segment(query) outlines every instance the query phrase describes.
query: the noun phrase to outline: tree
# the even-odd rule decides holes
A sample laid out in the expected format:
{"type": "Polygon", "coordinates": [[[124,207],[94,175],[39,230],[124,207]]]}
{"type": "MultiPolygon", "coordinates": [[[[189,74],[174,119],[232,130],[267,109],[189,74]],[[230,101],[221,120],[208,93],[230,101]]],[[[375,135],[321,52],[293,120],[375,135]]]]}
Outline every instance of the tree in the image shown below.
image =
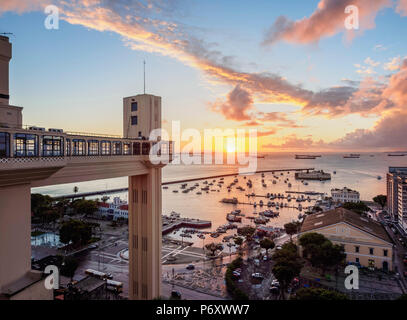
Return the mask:
{"type": "Polygon", "coordinates": [[[266,249],[266,254],[268,254],[268,250],[271,249],[272,249],[276,246],[275,245],[274,241],[273,241],[268,238],[265,238],[260,241],[260,246],[265,249],[266,249]]]}
{"type": "Polygon", "coordinates": [[[297,253],[296,246],[292,243],[283,245],[282,249],[278,251],[273,255],[273,259],[275,262],[272,272],[279,282],[281,290],[281,296],[283,300],[284,298],[285,292],[288,287],[295,277],[299,276],[300,273],[303,266],[303,264],[299,257],[297,253]]]}
{"type": "Polygon", "coordinates": [[[208,243],[210,244],[206,244],[205,247],[207,250],[211,252],[211,256],[215,256],[216,252],[222,250],[223,248],[224,247],[220,244],[214,243],[208,243]]]}
{"type": "Polygon", "coordinates": [[[109,197],[105,195],[105,196],[102,197],[101,200],[104,204],[105,203],[109,200],[109,197]]]}
{"type": "Polygon", "coordinates": [[[291,222],[284,225],[284,226],[286,233],[290,236],[290,240],[292,243],[292,235],[297,234],[299,229],[301,225],[301,223],[297,222],[291,222]]]}
{"type": "Polygon", "coordinates": [[[377,196],[373,198],[373,201],[381,206],[382,209],[382,211],[387,203],[387,196],[385,195],[377,195],[377,196]]]}
{"type": "Polygon", "coordinates": [[[64,222],[60,229],[60,241],[63,243],[68,244],[72,242],[72,245],[75,247],[88,244],[92,236],[92,227],[88,224],[84,222],[77,220],[71,220],[64,222]]]}
{"type": "Polygon", "coordinates": [[[73,279],[73,277],[77,268],[78,268],[79,263],[78,262],[74,257],[66,256],[68,257],[65,257],[61,267],[61,274],[64,276],[71,278],[71,282],[73,279]]]}
{"type": "Polygon", "coordinates": [[[92,215],[94,213],[98,210],[98,206],[96,201],[92,200],[78,199],[80,200],[77,200],[72,203],[72,207],[75,209],[76,213],[88,215],[92,215]]]}
{"type": "Polygon", "coordinates": [[[335,291],[323,289],[321,288],[301,288],[296,292],[295,297],[291,298],[294,300],[346,300],[348,299],[346,295],[335,291]]]}
{"type": "Polygon", "coordinates": [[[315,233],[308,233],[304,235],[298,240],[300,244],[303,248],[304,256],[311,262],[312,266],[316,267],[321,269],[323,274],[325,273],[326,269],[332,267],[336,267],[342,263],[346,257],[343,246],[339,245],[334,245],[331,241],[321,234],[315,233]]]}
{"type": "Polygon", "coordinates": [[[243,238],[241,237],[235,237],[234,240],[235,245],[239,246],[238,247],[239,254],[240,256],[242,252],[241,247],[243,243],[243,238]]]}
{"type": "Polygon", "coordinates": [[[355,203],[353,202],[346,202],[341,206],[346,209],[354,212],[360,214],[367,214],[365,213],[371,211],[371,209],[364,203],[360,201],[355,203]]]}
{"type": "Polygon", "coordinates": [[[39,194],[32,194],[31,197],[31,210],[34,216],[38,216],[42,214],[44,210],[48,210],[52,208],[52,204],[53,200],[51,196],[39,194]]]}

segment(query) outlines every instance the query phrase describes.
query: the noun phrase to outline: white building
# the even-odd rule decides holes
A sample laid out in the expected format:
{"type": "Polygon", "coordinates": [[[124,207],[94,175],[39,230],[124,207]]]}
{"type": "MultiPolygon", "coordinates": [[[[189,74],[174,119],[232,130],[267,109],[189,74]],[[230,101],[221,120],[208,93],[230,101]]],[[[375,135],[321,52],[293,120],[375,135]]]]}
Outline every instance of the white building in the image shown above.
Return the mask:
{"type": "Polygon", "coordinates": [[[344,189],[332,189],[331,191],[331,195],[333,199],[333,201],[341,203],[349,202],[353,202],[355,203],[360,201],[360,193],[354,190],[352,190],[346,187],[342,188],[344,189]]]}
{"type": "Polygon", "coordinates": [[[128,220],[128,206],[127,202],[121,200],[120,197],[116,197],[113,199],[113,203],[107,203],[99,202],[98,204],[99,208],[99,212],[102,216],[115,221],[119,219],[119,218],[128,220]]]}

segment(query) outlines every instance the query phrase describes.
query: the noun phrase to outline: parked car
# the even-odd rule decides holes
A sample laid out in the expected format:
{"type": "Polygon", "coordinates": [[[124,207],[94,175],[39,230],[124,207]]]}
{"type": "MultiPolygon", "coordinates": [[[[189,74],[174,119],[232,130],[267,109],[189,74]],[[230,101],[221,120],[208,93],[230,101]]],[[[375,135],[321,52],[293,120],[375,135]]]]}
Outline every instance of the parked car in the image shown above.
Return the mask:
{"type": "Polygon", "coordinates": [[[276,280],[272,280],[271,285],[272,286],[280,287],[280,285],[279,281],[275,279],[276,280]]]}
{"type": "Polygon", "coordinates": [[[252,278],[257,279],[263,279],[264,278],[262,274],[257,272],[258,273],[253,273],[252,276],[252,278]]]}
{"type": "Polygon", "coordinates": [[[260,264],[260,260],[258,259],[254,259],[254,264],[257,266],[261,265],[260,264]]]}
{"type": "Polygon", "coordinates": [[[195,268],[196,267],[192,264],[190,264],[185,268],[188,270],[194,270],[195,268]]]}
{"type": "Polygon", "coordinates": [[[267,255],[264,255],[263,257],[263,261],[267,261],[268,259],[267,255]]]}
{"type": "Polygon", "coordinates": [[[282,248],[282,246],[278,246],[277,245],[276,250],[281,250],[282,248]]]}

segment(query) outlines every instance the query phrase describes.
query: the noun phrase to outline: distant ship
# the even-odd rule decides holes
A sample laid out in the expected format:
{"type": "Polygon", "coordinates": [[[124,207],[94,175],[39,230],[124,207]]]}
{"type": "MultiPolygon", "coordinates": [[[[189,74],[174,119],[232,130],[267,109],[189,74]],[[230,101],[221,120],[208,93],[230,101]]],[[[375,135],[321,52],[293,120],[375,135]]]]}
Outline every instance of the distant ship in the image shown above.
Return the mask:
{"type": "Polygon", "coordinates": [[[295,155],[295,159],[315,159],[319,156],[310,155],[295,155]]]}
{"type": "Polygon", "coordinates": [[[387,155],[393,157],[400,156],[406,156],[406,154],[400,153],[397,153],[393,154],[389,154],[387,155]]]}
{"type": "Polygon", "coordinates": [[[360,154],[350,154],[348,155],[344,155],[343,158],[360,158],[360,154]]]}

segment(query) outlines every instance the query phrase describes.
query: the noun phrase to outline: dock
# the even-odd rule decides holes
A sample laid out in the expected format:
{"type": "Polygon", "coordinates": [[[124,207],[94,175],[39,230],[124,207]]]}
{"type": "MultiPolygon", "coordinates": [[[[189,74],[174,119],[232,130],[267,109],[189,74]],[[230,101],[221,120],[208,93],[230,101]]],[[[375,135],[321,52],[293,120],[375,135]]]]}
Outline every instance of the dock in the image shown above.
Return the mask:
{"type": "MultiPolygon", "coordinates": [[[[96,191],[79,193],[57,196],[52,198],[56,200],[70,199],[74,199],[92,196],[99,195],[104,195],[117,193],[122,192],[127,192],[129,188],[125,187],[123,188],[119,188],[96,191]]],[[[228,174],[216,175],[179,180],[164,182],[163,181],[162,186],[183,183],[204,180],[215,179],[225,177],[234,176],[238,176],[238,173],[230,173],[228,174]]],[[[295,172],[312,171],[316,168],[292,168],[290,169],[272,169],[266,170],[256,171],[256,174],[275,172],[295,172]]],[[[239,175],[244,177],[244,173],[239,175]]],[[[249,175],[249,173],[246,174],[249,175]]]]}

